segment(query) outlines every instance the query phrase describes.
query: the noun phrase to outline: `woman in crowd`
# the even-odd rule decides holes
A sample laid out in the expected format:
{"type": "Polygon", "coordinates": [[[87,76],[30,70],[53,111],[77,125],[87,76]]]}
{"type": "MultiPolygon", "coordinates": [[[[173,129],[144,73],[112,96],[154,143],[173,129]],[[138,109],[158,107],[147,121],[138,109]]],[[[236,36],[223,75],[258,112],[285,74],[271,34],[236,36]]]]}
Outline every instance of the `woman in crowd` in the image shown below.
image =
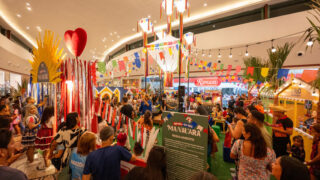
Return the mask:
{"type": "Polygon", "coordinates": [[[146,173],[148,177],[148,179],[157,180],[164,180],[168,179],[167,168],[167,156],[163,147],[155,146],[151,149],[147,161],[147,166],[145,170],[146,173]]]}
{"type": "Polygon", "coordinates": [[[243,135],[246,140],[237,140],[233,146],[231,152],[230,157],[234,159],[239,158],[239,171],[237,175],[239,180],[246,180],[250,179],[255,180],[259,179],[260,180],[268,180],[270,177],[270,173],[267,167],[271,167],[271,164],[275,161],[276,157],[274,152],[272,149],[268,148],[259,128],[255,125],[251,123],[248,123],[244,125],[243,135]]]}
{"type": "Polygon", "coordinates": [[[18,135],[21,135],[21,122],[22,124],[21,115],[21,110],[19,100],[15,100],[17,101],[14,101],[13,108],[13,116],[14,118],[12,124],[15,131],[18,135]]]}
{"type": "Polygon", "coordinates": [[[228,124],[229,129],[232,137],[235,139],[244,139],[243,134],[242,136],[243,129],[244,131],[244,126],[247,122],[247,114],[243,108],[239,107],[236,107],[234,111],[235,116],[237,119],[236,125],[233,129],[231,124],[228,124]]]}
{"type": "Polygon", "coordinates": [[[249,112],[248,117],[248,122],[251,123],[255,124],[260,130],[262,134],[262,135],[266,142],[268,147],[271,149],[272,149],[272,137],[265,127],[264,125],[264,121],[265,115],[260,112],[256,110],[253,110],[249,112]]]}
{"type": "Polygon", "coordinates": [[[313,127],[312,125],[313,142],[311,155],[310,159],[312,159],[309,161],[305,163],[310,166],[310,170],[311,178],[313,180],[320,179],[320,143],[320,124],[315,124],[313,127]]]}
{"type": "Polygon", "coordinates": [[[86,158],[88,154],[96,149],[96,136],[94,133],[90,132],[85,132],[80,138],[76,149],[75,147],[72,152],[70,164],[70,168],[72,173],[72,180],[75,180],[82,179],[83,170],[86,160],[86,158]]]}
{"type": "Polygon", "coordinates": [[[153,127],[152,115],[151,111],[147,110],[144,114],[144,116],[138,120],[138,123],[139,125],[144,127],[148,129],[147,130],[151,131],[151,130],[153,127]]]}
{"type": "Polygon", "coordinates": [[[27,152],[27,157],[29,162],[32,163],[34,159],[35,142],[37,133],[39,128],[40,122],[40,121],[37,116],[38,112],[36,106],[30,104],[26,106],[26,111],[24,123],[25,123],[25,131],[22,137],[22,145],[23,145],[28,148],[27,152]]]}
{"type": "Polygon", "coordinates": [[[272,175],[278,180],[310,180],[310,176],[307,168],[304,164],[297,159],[292,157],[286,156],[282,156],[278,158],[277,159],[272,165],[272,175]]]}
{"type": "Polygon", "coordinates": [[[86,131],[84,128],[80,128],[78,125],[80,122],[79,118],[78,113],[74,112],[68,114],[66,120],[66,126],[59,130],[56,136],[55,136],[50,148],[49,158],[51,159],[53,156],[53,151],[56,150],[56,147],[62,145],[63,149],[62,155],[61,158],[61,163],[60,167],[62,168],[62,172],[60,173],[58,178],[59,180],[64,179],[70,179],[69,168],[69,160],[72,150],[77,146],[78,140],[82,134],[86,131]]]}
{"type": "Polygon", "coordinates": [[[39,131],[38,131],[35,143],[37,149],[39,149],[43,151],[43,156],[45,164],[45,167],[47,167],[51,164],[50,163],[48,156],[50,145],[53,139],[53,127],[55,120],[54,113],[54,109],[51,105],[51,107],[46,107],[43,112],[41,119],[41,126],[39,131]]]}

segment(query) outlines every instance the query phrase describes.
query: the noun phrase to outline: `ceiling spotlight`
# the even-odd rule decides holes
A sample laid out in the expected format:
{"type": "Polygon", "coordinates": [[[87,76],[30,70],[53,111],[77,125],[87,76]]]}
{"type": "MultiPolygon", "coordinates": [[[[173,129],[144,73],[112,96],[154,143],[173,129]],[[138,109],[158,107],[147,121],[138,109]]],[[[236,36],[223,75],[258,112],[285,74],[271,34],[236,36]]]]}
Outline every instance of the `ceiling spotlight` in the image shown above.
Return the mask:
{"type": "Polygon", "coordinates": [[[232,58],[232,48],[230,48],[230,51],[229,58],[232,58]]]}
{"type": "Polygon", "coordinates": [[[207,3],[204,3],[203,6],[206,7],[207,7],[207,3]]]}
{"type": "Polygon", "coordinates": [[[21,14],[17,14],[17,17],[21,18],[21,14]]]}
{"type": "Polygon", "coordinates": [[[110,40],[113,42],[115,40],[110,40]]]}
{"type": "Polygon", "coordinates": [[[202,55],[204,58],[205,54],[202,49],[202,55]]]}
{"type": "Polygon", "coordinates": [[[222,57],[220,52],[220,48],[219,51],[218,58],[221,58],[222,57]]]}
{"type": "Polygon", "coordinates": [[[29,4],[27,1],[26,6],[30,6],[30,2],[29,4]]]}
{"type": "Polygon", "coordinates": [[[148,15],[149,20],[151,17],[151,15],[148,15]]]}
{"type": "Polygon", "coordinates": [[[136,31],[134,27],[132,30],[132,31],[136,31]]]}
{"type": "Polygon", "coordinates": [[[117,34],[117,32],[114,32],[114,34],[117,34]]]}
{"type": "Polygon", "coordinates": [[[26,29],[29,30],[30,28],[31,27],[27,26],[26,29]]]}
{"type": "Polygon", "coordinates": [[[249,56],[248,50],[248,46],[247,44],[245,56],[249,56]]]}
{"type": "Polygon", "coordinates": [[[307,41],[307,46],[311,47],[313,44],[313,42],[311,38],[310,38],[308,42],[307,41]]]}
{"type": "Polygon", "coordinates": [[[32,8],[29,6],[25,8],[29,11],[32,11],[32,8]]]}
{"type": "Polygon", "coordinates": [[[111,36],[114,34],[111,32],[110,35],[111,36]]]}
{"type": "Polygon", "coordinates": [[[157,23],[156,19],[155,21],[154,19],[154,24],[157,23]]]}
{"type": "Polygon", "coordinates": [[[275,40],[271,40],[272,45],[271,52],[274,52],[272,53],[276,52],[276,48],[274,47],[273,42],[275,40]]]}

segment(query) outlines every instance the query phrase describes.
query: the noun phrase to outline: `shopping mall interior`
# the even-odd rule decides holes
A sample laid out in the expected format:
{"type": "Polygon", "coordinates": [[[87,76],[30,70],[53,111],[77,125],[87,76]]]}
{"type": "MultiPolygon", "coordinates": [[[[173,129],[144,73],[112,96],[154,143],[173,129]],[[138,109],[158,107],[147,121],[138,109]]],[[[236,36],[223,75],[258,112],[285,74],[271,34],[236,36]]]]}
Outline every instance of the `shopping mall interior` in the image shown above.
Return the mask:
{"type": "Polygon", "coordinates": [[[88,180],[92,179],[129,180],[217,180],[243,179],[264,180],[299,180],[320,179],[320,14],[320,0],[126,0],[120,1],[50,0],[0,0],[0,179],[88,180]]]}

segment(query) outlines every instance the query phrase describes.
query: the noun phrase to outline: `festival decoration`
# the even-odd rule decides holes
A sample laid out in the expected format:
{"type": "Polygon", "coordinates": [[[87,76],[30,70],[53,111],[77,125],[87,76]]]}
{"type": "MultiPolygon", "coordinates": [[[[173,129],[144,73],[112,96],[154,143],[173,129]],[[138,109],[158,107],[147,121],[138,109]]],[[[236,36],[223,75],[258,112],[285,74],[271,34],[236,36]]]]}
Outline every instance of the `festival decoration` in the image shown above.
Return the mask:
{"type": "Polygon", "coordinates": [[[87,39],[87,34],[85,30],[81,28],[77,28],[75,31],[69,30],[65,32],[64,37],[66,45],[68,49],[75,57],[79,57],[82,53],[86,45],[87,39]]]}
{"type": "MultiPolygon", "coordinates": [[[[175,38],[169,35],[168,36],[160,40],[153,42],[147,46],[151,49],[151,46],[154,45],[158,44],[160,48],[152,50],[148,51],[152,57],[157,63],[163,71],[165,75],[164,81],[165,87],[172,87],[173,73],[176,69],[178,65],[178,63],[179,53],[175,47],[177,45],[174,43],[179,41],[175,38]],[[161,46],[160,45],[166,46],[160,49],[161,46]],[[171,49],[170,51],[168,50],[171,49]]],[[[187,52],[183,53],[187,55],[187,52]]]]}
{"type": "Polygon", "coordinates": [[[60,76],[61,72],[59,72],[61,61],[64,58],[63,49],[59,50],[58,48],[60,41],[61,40],[54,40],[54,33],[50,31],[46,30],[45,33],[43,40],[42,41],[39,33],[39,39],[38,37],[37,42],[38,48],[33,48],[33,60],[29,60],[30,63],[32,67],[31,74],[33,83],[42,82],[44,82],[57,83],[61,81],[60,76]]]}
{"type": "Polygon", "coordinates": [[[245,74],[253,76],[254,71],[254,67],[248,67],[247,69],[247,73],[245,74]]]}
{"type": "Polygon", "coordinates": [[[277,79],[281,79],[281,78],[289,76],[288,75],[289,69],[280,69],[278,70],[277,79]]]}
{"type": "Polygon", "coordinates": [[[106,72],[106,63],[104,62],[98,62],[97,64],[98,68],[98,72],[102,73],[100,74],[105,74],[106,72]]]}
{"type": "Polygon", "coordinates": [[[266,77],[267,77],[269,72],[269,68],[261,68],[261,76],[265,78],[266,77]]]}

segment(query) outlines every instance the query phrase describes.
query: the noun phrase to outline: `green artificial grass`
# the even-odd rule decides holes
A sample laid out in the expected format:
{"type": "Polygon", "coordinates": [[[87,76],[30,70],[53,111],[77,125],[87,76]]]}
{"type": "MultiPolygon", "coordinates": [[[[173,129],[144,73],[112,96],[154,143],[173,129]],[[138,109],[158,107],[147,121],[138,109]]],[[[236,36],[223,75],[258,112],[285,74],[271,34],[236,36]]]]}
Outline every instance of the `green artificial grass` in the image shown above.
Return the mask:
{"type": "Polygon", "coordinates": [[[219,136],[220,140],[217,144],[218,148],[218,151],[213,158],[211,158],[212,160],[211,165],[212,163],[211,172],[211,173],[215,175],[219,180],[228,180],[232,179],[230,171],[230,168],[235,168],[235,164],[233,163],[225,162],[223,159],[223,145],[225,137],[224,133],[219,136]]]}

